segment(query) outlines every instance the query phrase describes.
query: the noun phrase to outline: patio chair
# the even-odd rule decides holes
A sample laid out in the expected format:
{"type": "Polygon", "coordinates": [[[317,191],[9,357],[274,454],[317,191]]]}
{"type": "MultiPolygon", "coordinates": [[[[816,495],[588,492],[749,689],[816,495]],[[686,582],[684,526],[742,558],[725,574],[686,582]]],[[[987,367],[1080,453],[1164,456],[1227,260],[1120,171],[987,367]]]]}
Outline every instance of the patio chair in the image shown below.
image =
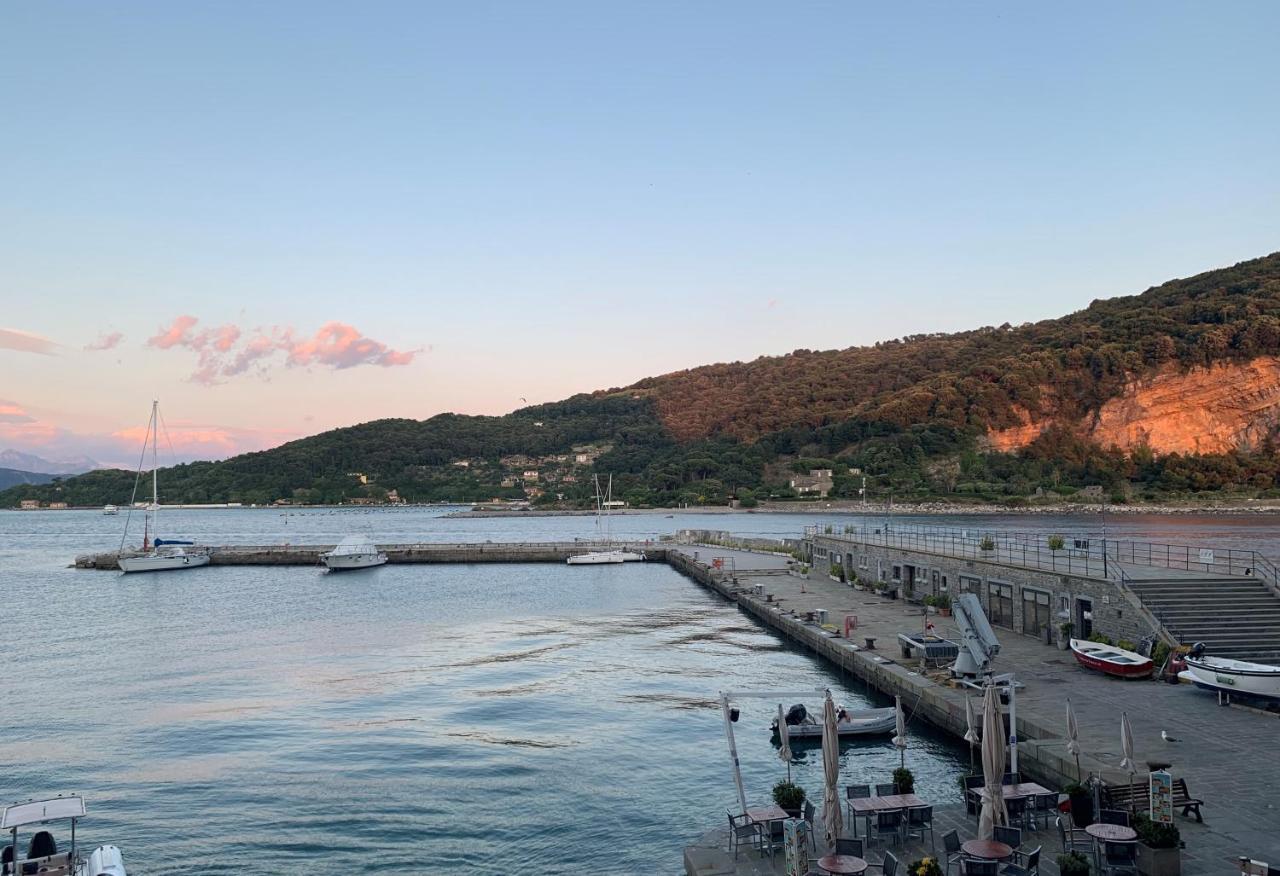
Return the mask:
{"type": "Polygon", "coordinates": [[[1015,864],[1006,865],[1001,872],[1002,876],[1039,876],[1039,861],[1042,847],[1038,847],[1026,856],[1025,863],[1021,865],[1015,864]]]}
{"type": "Polygon", "coordinates": [[[1015,826],[1023,827],[1026,825],[1028,797],[1013,797],[1005,799],[1005,805],[1010,825],[1015,826]]]}
{"type": "Polygon", "coordinates": [[[877,839],[881,839],[887,842],[897,842],[901,837],[904,810],[900,809],[880,810],[875,813],[875,822],[873,826],[869,825],[868,836],[870,842],[874,844],[877,839]]]}
{"type": "Polygon", "coordinates": [[[908,840],[916,834],[922,840],[927,831],[930,838],[930,849],[934,848],[935,844],[933,832],[933,805],[908,808],[906,813],[905,836],[908,840]]]}
{"type": "Polygon", "coordinates": [[[995,826],[993,829],[993,838],[994,840],[1005,844],[1016,850],[1021,844],[1021,838],[1022,832],[1019,828],[1011,827],[995,826]]]}
{"type": "Polygon", "coordinates": [[[882,876],[895,876],[899,863],[897,858],[891,853],[886,851],[882,860],[879,865],[871,864],[872,867],[879,866],[882,872],[882,876]]]}
{"type": "Polygon", "coordinates": [[[804,804],[803,813],[803,820],[808,824],[808,832],[811,842],[811,846],[816,854],[815,822],[816,810],[812,801],[806,799],[804,804]]]}
{"type": "Polygon", "coordinates": [[[1070,827],[1070,822],[1065,820],[1062,815],[1054,819],[1060,836],[1060,844],[1064,852],[1081,851],[1092,855],[1093,845],[1093,838],[1084,830],[1070,827]]]}
{"type": "Polygon", "coordinates": [[[1016,772],[1008,772],[1003,774],[1002,781],[1002,785],[1015,785],[1020,783],[1020,775],[1016,772]]]}
{"type": "Polygon", "coordinates": [[[749,816],[744,813],[736,816],[731,812],[727,813],[730,826],[729,836],[730,848],[736,862],[741,845],[745,842],[754,847],[759,848],[761,835],[757,825],[750,820],[749,816]]]}
{"type": "Polygon", "coordinates": [[[1100,875],[1105,876],[1109,874],[1137,874],[1137,842],[1123,842],[1101,841],[1100,864],[1100,875]]]}
{"type": "Polygon", "coordinates": [[[760,834],[764,850],[772,857],[776,851],[785,848],[785,828],[783,820],[769,822],[761,827],[760,834]]]}
{"type": "Polygon", "coordinates": [[[960,862],[962,876],[998,876],[999,870],[999,862],[995,861],[965,857],[960,862]]]}
{"type": "Polygon", "coordinates": [[[896,783],[891,783],[883,784],[877,783],[875,786],[875,796],[880,797],[897,795],[897,787],[896,783]]]}
{"type": "Polygon", "coordinates": [[[853,799],[868,798],[872,796],[870,784],[855,784],[846,786],[846,799],[853,799]]]}
{"type": "Polygon", "coordinates": [[[943,834],[944,846],[944,856],[945,860],[944,873],[949,876],[951,866],[958,863],[967,856],[962,852],[962,843],[956,829],[952,829],[943,834]]]}
{"type": "Polygon", "coordinates": [[[835,853],[839,855],[847,855],[862,858],[864,850],[864,841],[861,839],[849,838],[836,838],[835,853]]]}
{"type": "Polygon", "coordinates": [[[1111,809],[1102,809],[1099,813],[1099,817],[1098,821],[1103,824],[1108,824],[1129,827],[1130,823],[1129,813],[1123,810],[1111,809]]]}
{"type": "Polygon", "coordinates": [[[1032,798],[1034,802],[1029,814],[1029,817],[1034,829],[1038,829],[1042,826],[1047,829],[1051,818],[1055,817],[1058,811],[1058,794],[1053,793],[1037,794],[1032,798]]]}

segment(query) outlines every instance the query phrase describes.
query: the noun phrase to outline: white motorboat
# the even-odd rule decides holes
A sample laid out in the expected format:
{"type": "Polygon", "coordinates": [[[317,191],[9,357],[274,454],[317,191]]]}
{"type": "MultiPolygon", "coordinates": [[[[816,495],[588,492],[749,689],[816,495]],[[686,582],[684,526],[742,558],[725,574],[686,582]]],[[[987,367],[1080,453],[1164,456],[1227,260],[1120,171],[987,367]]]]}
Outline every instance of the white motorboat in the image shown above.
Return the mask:
{"type": "Polygon", "coordinates": [[[45,874],[52,876],[127,876],[122,853],[115,845],[98,846],[84,859],[78,854],[76,844],[76,824],[86,813],[84,798],[77,796],[60,796],[53,798],[13,804],[0,809],[0,831],[10,832],[9,842],[4,845],[4,873],[45,874]],[[47,822],[70,820],[70,842],[67,851],[59,852],[55,836],[46,828],[47,822]],[[24,857],[18,857],[18,828],[39,826],[29,841],[24,857]],[[18,868],[13,867],[10,858],[17,858],[18,868]]]}
{"type": "MultiPolygon", "coordinates": [[[[157,441],[160,424],[157,401],[153,401],[152,413],[144,440],[143,457],[145,461],[146,444],[150,441],[152,462],[152,495],[150,503],[144,505],[144,530],[141,551],[127,552],[123,544],[128,537],[129,519],[137,505],[136,486],[125,527],[118,563],[121,570],[126,573],[185,569],[207,565],[210,561],[209,552],[200,549],[186,550],[194,546],[193,542],[187,541],[152,539],[157,527],[159,507],[158,483],[157,441]]],[[[140,464],[138,475],[140,480],[142,469],[140,464]]]]}
{"type": "Polygon", "coordinates": [[[102,513],[107,516],[114,516],[118,514],[118,506],[111,504],[107,504],[102,508],[102,513]]]}
{"type": "Polygon", "coordinates": [[[332,550],[321,555],[322,562],[331,571],[357,570],[379,566],[387,563],[387,555],[379,550],[367,536],[359,535],[348,535],[332,550]]]}
{"type": "MultiPolygon", "coordinates": [[[[892,707],[864,710],[849,711],[840,706],[837,713],[837,730],[839,736],[880,735],[894,732],[896,728],[896,710],[892,707]]],[[[823,730],[821,720],[812,714],[802,705],[793,705],[788,709],[784,719],[787,724],[789,739],[821,738],[823,730]]],[[[774,736],[778,736],[777,718],[770,725],[774,736]]]]}
{"type": "Polygon", "coordinates": [[[607,551],[593,551],[568,557],[566,561],[569,565],[620,564],[625,562],[624,551],[618,550],[609,550],[607,551]]]}
{"type": "Polygon", "coordinates": [[[1274,701],[1280,701],[1280,666],[1209,656],[1205,654],[1203,644],[1197,643],[1185,659],[1187,669],[1179,674],[1179,678],[1188,681],[1204,689],[1223,692],[1238,696],[1274,701]]]}

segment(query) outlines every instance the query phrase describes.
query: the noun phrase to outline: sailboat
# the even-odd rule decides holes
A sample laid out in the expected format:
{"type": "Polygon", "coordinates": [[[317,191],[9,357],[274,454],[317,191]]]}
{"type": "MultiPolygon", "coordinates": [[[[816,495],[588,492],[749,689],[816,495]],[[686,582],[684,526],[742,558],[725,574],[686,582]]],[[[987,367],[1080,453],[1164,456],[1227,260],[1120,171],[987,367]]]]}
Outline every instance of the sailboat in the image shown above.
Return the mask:
{"type": "MultiPolygon", "coordinates": [[[[133,497],[136,500],[137,485],[141,478],[149,439],[151,452],[152,494],[151,501],[145,506],[144,533],[141,552],[125,553],[124,542],[128,535],[128,517],[125,528],[118,563],[123,573],[170,570],[205,566],[211,561],[207,551],[186,551],[186,547],[192,546],[194,542],[166,540],[155,537],[159,507],[158,490],[157,434],[159,426],[158,401],[153,401],[151,416],[144,442],[133,497]]],[[[136,506],[136,501],[131,505],[129,517],[136,506]]]]}
{"type": "MultiPolygon", "coordinates": [[[[643,553],[618,549],[605,549],[573,555],[567,558],[567,564],[576,565],[616,564],[631,561],[642,561],[646,559],[643,553]]],[[[607,544],[610,540],[609,521],[609,509],[612,504],[612,475],[609,476],[607,491],[602,491],[598,475],[593,475],[596,503],[596,515],[597,527],[604,519],[604,540],[607,544]]]]}

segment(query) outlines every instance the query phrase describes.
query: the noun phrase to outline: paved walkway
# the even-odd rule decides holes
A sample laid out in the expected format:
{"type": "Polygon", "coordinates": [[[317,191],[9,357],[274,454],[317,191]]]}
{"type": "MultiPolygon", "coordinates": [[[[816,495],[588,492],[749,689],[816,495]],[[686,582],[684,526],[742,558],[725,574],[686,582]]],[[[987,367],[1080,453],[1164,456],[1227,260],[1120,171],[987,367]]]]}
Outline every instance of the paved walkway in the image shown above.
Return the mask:
{"type": "MultiPolygon", "coordinates": [[[[1025,687],[1017,696],[1018,717],[1047,729],[1050,736],[1065,725],[1065,699],[1071,697],[1080,729],[1084,771],[1101,774],[1107,781],[1127,781],[1120,769],[1120,714],[1126,711],[1132,726],[1138,764],[1148,759],[1171,762],[1174,776],[1186,779],[1193,796],[1204,799],[1204,825],[1177,816],[1186,846],[1183,873],[1227,873],[1240,855],[1274,861],[1280,858],[1280,759],[1275,752],[1280,736],[1280,717],[1244,709],[1219,707],[1213,695],[1188,686],[1116,680],[1078,668],[1070,653],[1006,630],[996,629],[1003,649],[996,662],[996,671],[1013,671],[1025,687]],[[1170,744],[1161,739],[1162,729],[1180,741],[1170,744]]],[[[732,557],[742,585],[762,584],[784,611],[828,610],[829,623],[842,630],[846,614],[858,617],[856,643],[868,636],[878,637],[878,654],[892,663],[898,662],[897,633],[922,629],[923,609],[858,590],[816,574],[807,580],[776,573],[786,565],[786,558],[713,548],[684,548],[705,564],[714,556],[732,557]]],[[[939,634],[953,639],[959,634],[951,619],[931,616],[939,634]]],[[[1067,759],[1061,738],[1026,741],[1023,746],[1048,747],[1067,759]]],[[[964,693],[947,687],[941,692],[962,707],[964,693]]],[[[919,667],[896,665],[892,670],[912,674],[919,667]]],[[[715,824],[724,813],[708,813],[708,824],[715,824]]]]}

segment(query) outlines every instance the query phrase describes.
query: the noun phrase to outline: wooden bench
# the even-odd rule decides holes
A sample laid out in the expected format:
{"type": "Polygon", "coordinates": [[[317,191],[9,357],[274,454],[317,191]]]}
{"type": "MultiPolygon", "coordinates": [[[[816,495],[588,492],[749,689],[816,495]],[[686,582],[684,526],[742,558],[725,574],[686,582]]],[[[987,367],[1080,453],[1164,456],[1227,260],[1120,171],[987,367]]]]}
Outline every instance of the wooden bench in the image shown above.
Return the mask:
{"type": "MultiPolygon", "coordinates": [[[[1105,790],[1108,807],[1116,809],[1127,809],[1137,811],[1149,811],[1150,807],[1149,786],[1145,783],[1108,785],[1105,790]]],[[[1198,823],[1203,821],[1200,810],[1204,801],[1191,797],[1185,779],[1179,778],[1173,781],[1173,807],[1181,809],[1184,818],[1193,813],[1198,823]]]]}

